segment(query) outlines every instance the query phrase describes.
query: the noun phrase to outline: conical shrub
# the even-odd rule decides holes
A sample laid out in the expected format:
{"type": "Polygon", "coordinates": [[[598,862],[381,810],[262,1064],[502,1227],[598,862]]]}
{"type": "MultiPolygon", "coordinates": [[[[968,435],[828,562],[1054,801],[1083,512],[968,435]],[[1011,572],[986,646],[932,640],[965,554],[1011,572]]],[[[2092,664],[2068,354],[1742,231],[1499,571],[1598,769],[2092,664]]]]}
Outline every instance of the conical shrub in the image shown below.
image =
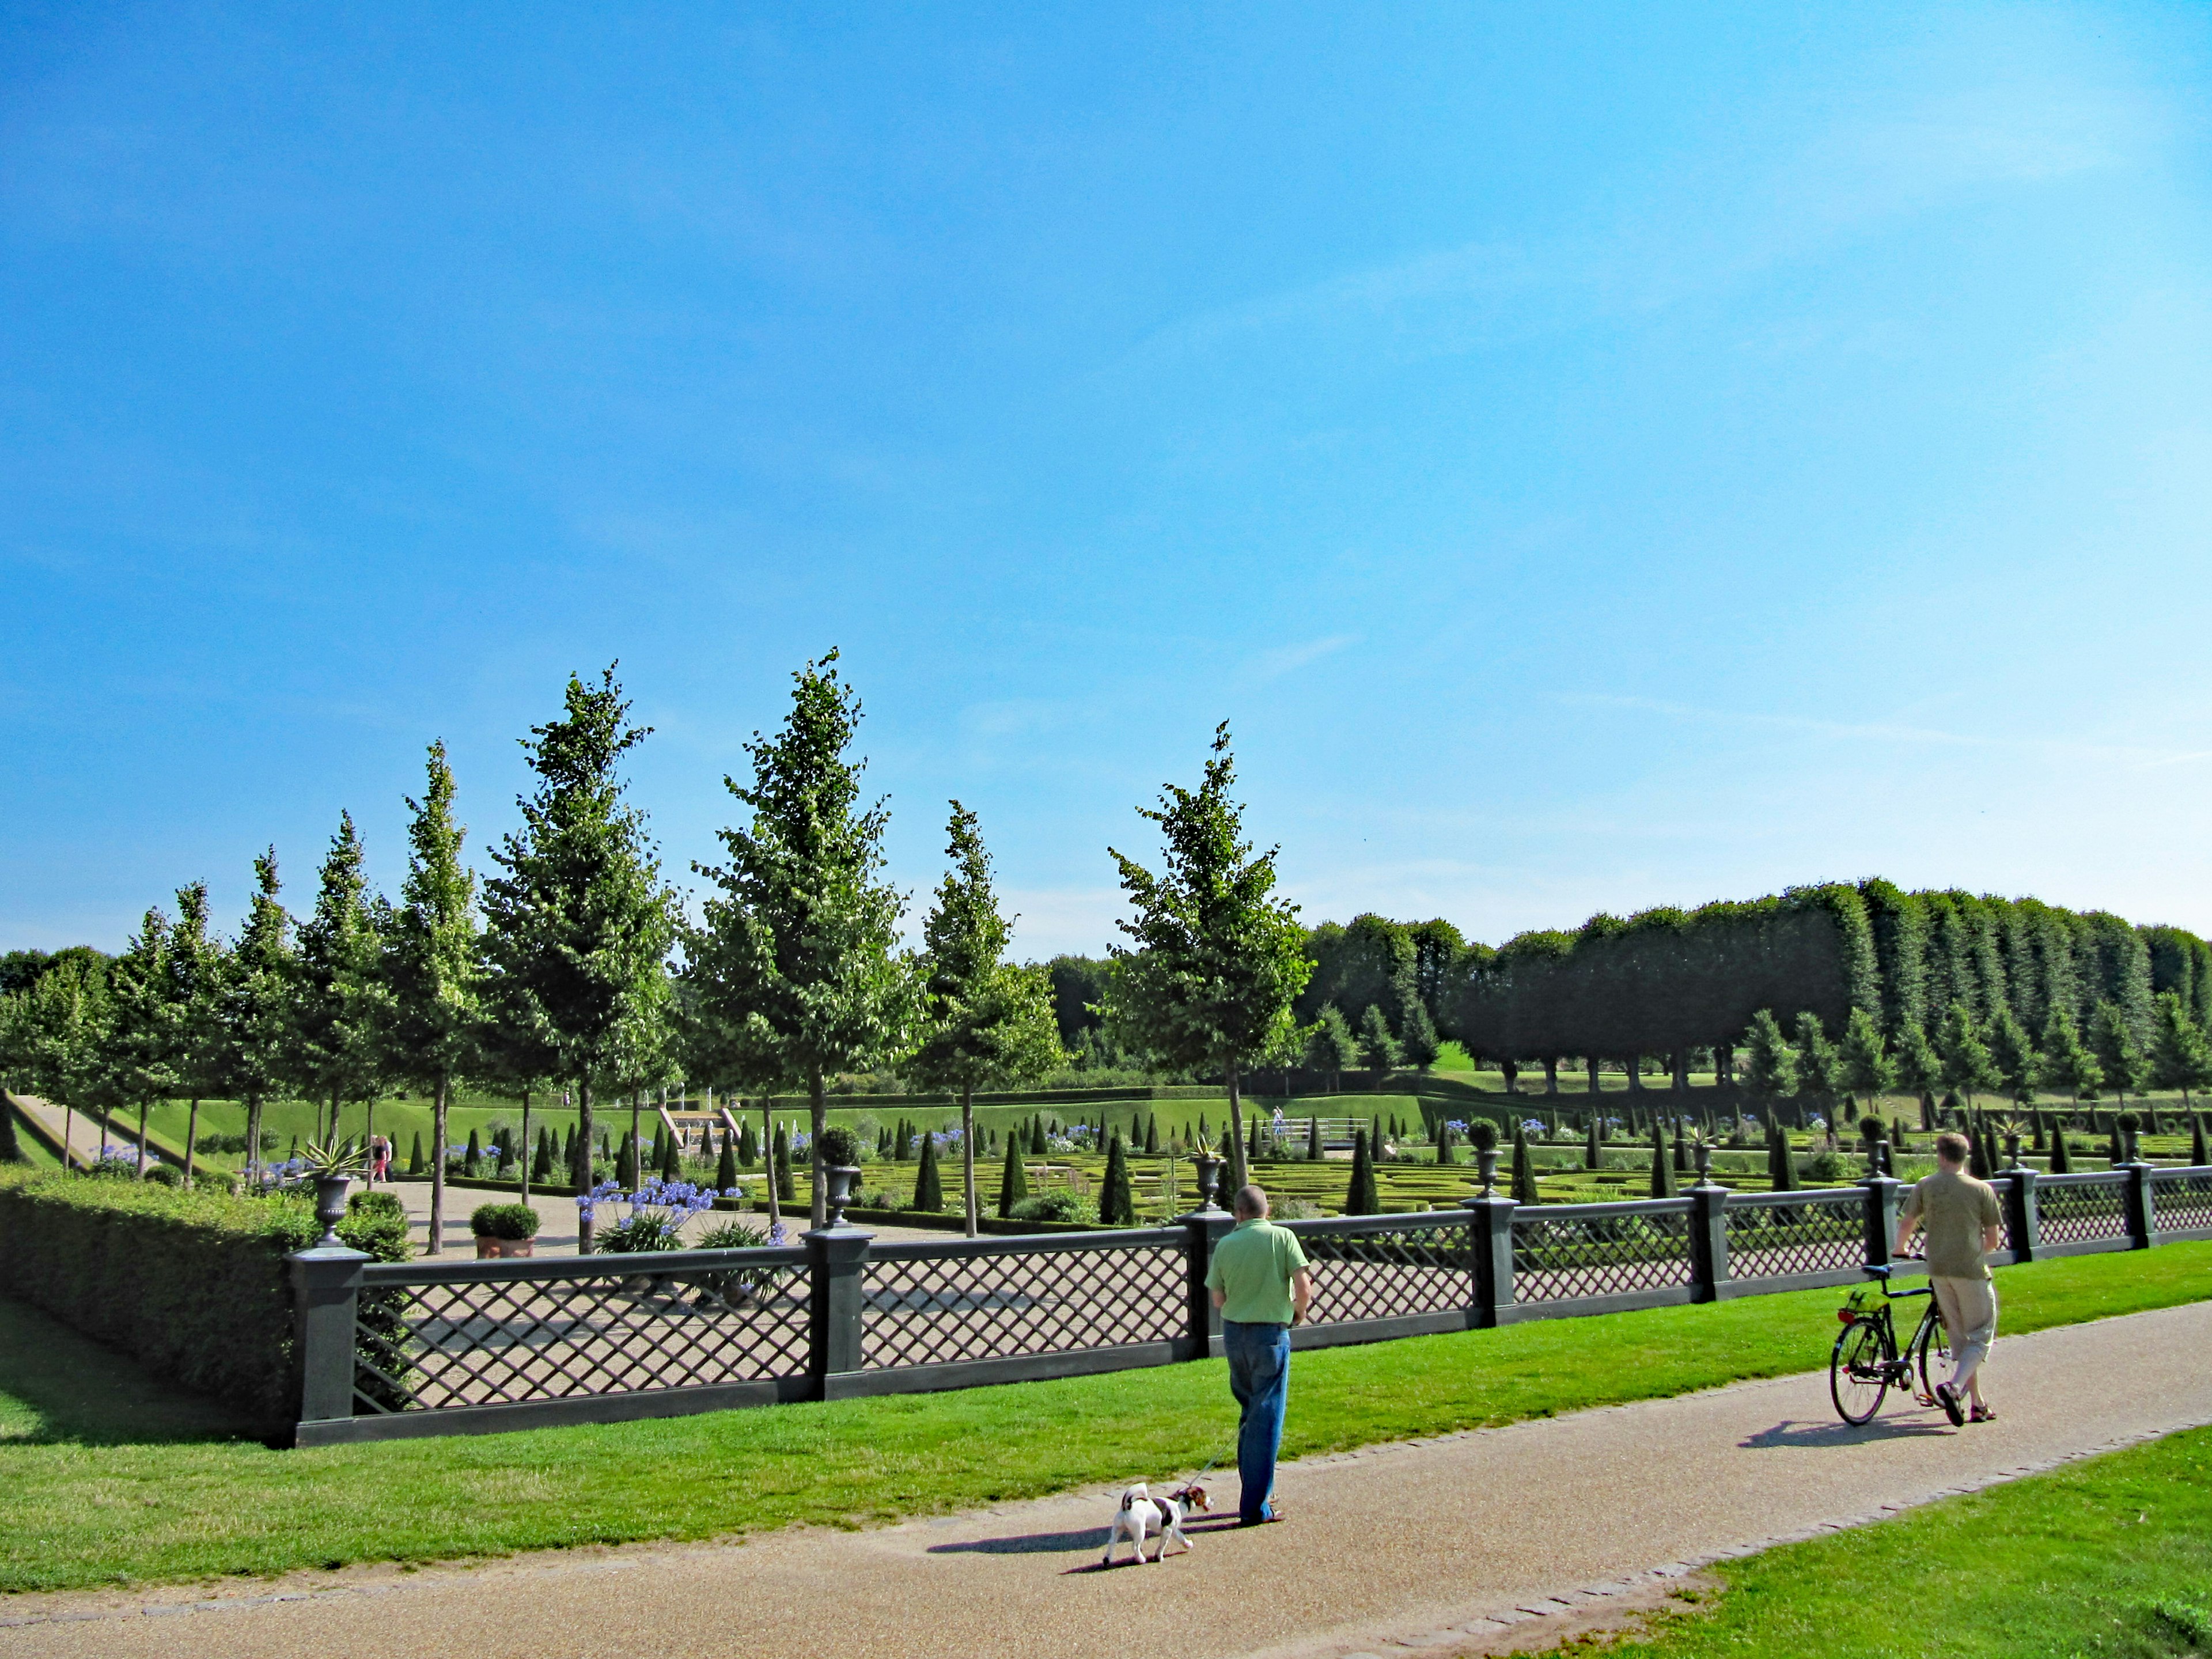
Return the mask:
{"type": "Polygon", "coordinates": [[[674,1136],[663,1135],[659,1171],[663,1180],[672,1182],[677,1180],[680,1174],[680,1160],[678,1145],[674,1136]]]}
{"type": "Polygon", "coordinates": [[[941,1176],[934,1137],[926,1133],[920,1138],[920,1159],[916,1176],[913,1206],[917,1211],[932,1212],[941,1212],[945,1207],[941,1176]]]}
{"type": "Polygon", "coordinates": [[[1649,1196],[1655,1200],[1671,1198],[1676,1195],[1674,1172],[1663,1127],[1655,1120],[1651,1127],[1652,1152],[1649,1196]]]}
{"type": "Polygon", "coordinates": [[[416,1131],[413,1135],[407,1171],[411,1175],[420,1176],[425,1173],[426,1168],[422,1135],[420,1131],[416,1131]]]}
{"type": "Polygon", "coordinates": [[[2191,1159],[2192,1164],[2200,1167],[2207,1165],[2212,1159],[2208,1159],[2207,1135],[2203,1116],[2192,1112],[2191,1115],[2192,1147],[2191,1159]]]}
{"type": "Polygon", "coordinates": [[[1118,1128],[1111,1132],[1107,1148],[1106,1163],[1101,1186],[1099,1210],[1101,1223],[1109,1225],[1133,1225],[1136,1219],[1132,1188],[1125,1146],[1118,1128]]]}
{"type": "Polygon", "coordinates": [[[635,1191],[639,1184],[640,1167],[635,1137],[630,1132],[625,1131],[616,1161],[615,1178],[622,1191],[628,1193],[635,1191]]]}
{"type": "Polygon", "coordinates": [[[1322,1162],[1325,1155],[1317,1114],[1310,1118],[1306,1157],[1309,1162],[1322,1162]]]}
{"type": "Polygon", "coordinates": [[[1156,1112],[1147,1115],[1143,1152],[1148,1156],[1157,1156],[1160,1150],[1158,1132],[1158,1117],[1156,1112]]]}
{"type": "Polygon", "coordinates": [[[1009,1136],[1001,1176],[997,1213],[1003,1218],[1011,1217],[1014,1207],[1029,1195],[1019,1135],[1009,1136]]]}
{"type": "Polygon", "coordinates": [[[1584,1152],[1586,1170],[1593,1171],[1601,1170],[1603,1166],[1599,1114],[1594,1109],[1590,1115],[1587,1128],[1584,1152]]]}
{"type": "Polygon", "coordinates": [[[1380,1212],[1380,1205],[1371,1149],[1369,1143],[1368,1131],[1364,1127],[1355,1129],[1352,1160],[1344,1212],[1348,1215],[1367,1215],[1380,1212]]]}
{"type": "Polygon", "coordinates": [[[479,1176],[483,1151],[479,1132],[472,1127],[466,1145],[462,1172],[465,1176],[473,1177],[479,1176]]]}
{"type": "Polygon", "coordinates": [[[734,1139],[726,1127],[722,1133],[715,1180],[717,1189],[724,1194],[738,1184],[738,1170],[734,1139]]]}
{"type": "Polygon", "coordinates": [[[1514,1133],[1511,1173],[1511,1196],[1517,1204],[1535,1205],[1540,1202],[1532,1155],[1528,1143],[1525,1128],[1516,1122],[1514,1133]]]}
{"type": "Polygon", "coordinates": [[[2054,1174],[2072,1173],[2070,1150],[2064,1124],[2063,1119],[2051,1136],[2049,1152],[2049,1172],[2054,1174]]]}
{"type": "Polygon", "coordinates": [[[737,1144],[737,1160],[742,1169],[751,1169],[758,1158],[758,1143],[750,1122],[749,1118],[741,1123],[737,1144]]]}
{"type": "Polygon", "coordinates": [[[785,1125],[780,1123],[775,1126],[771,1148],[773,1175],[779,1205],[795,1204],[795,1182],[792,1167],[792,1158],[788,1132],[785,1125]]]}

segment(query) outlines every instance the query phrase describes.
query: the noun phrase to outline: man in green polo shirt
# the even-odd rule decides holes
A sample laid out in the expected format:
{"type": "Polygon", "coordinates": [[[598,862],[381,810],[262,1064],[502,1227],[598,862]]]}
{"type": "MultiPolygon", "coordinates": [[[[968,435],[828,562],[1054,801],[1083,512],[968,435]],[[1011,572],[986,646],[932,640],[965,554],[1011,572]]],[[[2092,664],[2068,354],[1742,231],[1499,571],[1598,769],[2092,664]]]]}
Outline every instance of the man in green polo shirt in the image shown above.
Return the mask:
{"type": "Polygon", "coordinates": [[[1291,1327],[1304,1319],[1311,1297],[1311,1276],[1296,1235],[1267,1221],[1268,1200],[1261,1188],[1248,1184],[1232,1200],[1237,1225],[1215,1247],[1206,1280],[1214,1308],[1220,1311],[1232,1393],[1241,1408],[1238,1454],[1241,1524],[1255,1525],[1282,1519],[1271,1494],[1285,1416],[1291,1327]]]}

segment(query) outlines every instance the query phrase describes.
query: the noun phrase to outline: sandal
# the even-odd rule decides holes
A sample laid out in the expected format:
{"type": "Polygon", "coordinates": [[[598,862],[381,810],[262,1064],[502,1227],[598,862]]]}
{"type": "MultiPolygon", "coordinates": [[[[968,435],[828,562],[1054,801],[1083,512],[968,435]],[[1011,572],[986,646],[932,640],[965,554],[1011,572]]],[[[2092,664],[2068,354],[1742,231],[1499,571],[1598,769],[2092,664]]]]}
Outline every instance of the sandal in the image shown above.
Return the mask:
{"type": "Polygon", "coordinates": [[[1984,1423],[1996,1421],[1997,1415],[1993,1408],[1984,1406],[1976,1406],[1971,1411],[1969,1420],[1973,1423],[1984,1423]]]}

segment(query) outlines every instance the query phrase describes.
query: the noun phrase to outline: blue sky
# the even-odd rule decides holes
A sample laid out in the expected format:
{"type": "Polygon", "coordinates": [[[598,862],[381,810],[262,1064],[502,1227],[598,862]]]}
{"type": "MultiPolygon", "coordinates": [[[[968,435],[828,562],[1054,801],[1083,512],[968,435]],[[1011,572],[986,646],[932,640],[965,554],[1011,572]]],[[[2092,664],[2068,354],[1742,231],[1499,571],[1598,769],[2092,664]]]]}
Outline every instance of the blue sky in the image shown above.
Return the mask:
{"type": "Polygon", "coordinates": [[[1309,918],[1445,915],[1475,936],[1859,875],[2019,894],[2211,930],[2212,696],[2203,689],[2212,477],[2212,14],[2196,7],[1414,6],[811,9],[11,7],[0,24],[0,945],[118,944],[144,905],[204,875],[234,918],[256,849],[273,840],[300,905],[340,809],[352,810],[389,884],[427,741],[449,744],[477,848],[513,823],[522,731],[554,711],[564,675],[616,659],[653,736],[634,775],[672,871],[711,855],[745,736],[781,719],[792,669],[834,645],[866,699],[870,780],[891,797],[893,872],[926,902],[951,795],[979,810],[1028,953],[1104,947],[1117,909],[1107,844],[1151,851],[1133,806],[1196,772],[1214,722],[1233,720],[1249,818],[1309,918]]]}

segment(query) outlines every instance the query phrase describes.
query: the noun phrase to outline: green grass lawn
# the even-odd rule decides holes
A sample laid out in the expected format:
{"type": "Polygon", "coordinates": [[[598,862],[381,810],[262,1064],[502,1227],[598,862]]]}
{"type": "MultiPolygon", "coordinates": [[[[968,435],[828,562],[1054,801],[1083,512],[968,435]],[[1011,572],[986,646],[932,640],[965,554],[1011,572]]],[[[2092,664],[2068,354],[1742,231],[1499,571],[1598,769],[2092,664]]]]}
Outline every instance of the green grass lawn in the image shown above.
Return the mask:
{"type": "Polygon", "coordinates": [[[1650,1639],[1601,1644],[1608,1653],[1677,1659],[1742,1654],[1850,1656],[1851,1659],[2029,1659],[2093,1654],[2122,1659],[2212,1653],[2212,1430],[2199,1430],[1914,1510],[1893,1519],[1720,1565],[1720,1593],[1664,1620],[1650,1639]]]}
{"type": "MultiPolygon", "coordinates": [[[[0,1590],[46,1589],[656,1538],[697,1538],[800,1522],[854,1524],[1031,1498],[1142,1470],[1165,1475],[1229,1454],[1235,1414],[1219,1362],[945,1394],[731,1412],[678,1419],[304,1451],[274,1451],[247,1438],[216,1407],[174,1398],[112,1355],[23,1307],[0,1302],[0,1590]]],[[[1285,1453],[1303,1455],[1819,1368],[1826,1360],[1838,1291],[1813,1291],[1314,1352],[1299,1355],[1285,1453]]],[[[2008,1334],[2194,1300],[2212,1286],[2212,1243],[2000,1268],[2008,1334]]]]}

